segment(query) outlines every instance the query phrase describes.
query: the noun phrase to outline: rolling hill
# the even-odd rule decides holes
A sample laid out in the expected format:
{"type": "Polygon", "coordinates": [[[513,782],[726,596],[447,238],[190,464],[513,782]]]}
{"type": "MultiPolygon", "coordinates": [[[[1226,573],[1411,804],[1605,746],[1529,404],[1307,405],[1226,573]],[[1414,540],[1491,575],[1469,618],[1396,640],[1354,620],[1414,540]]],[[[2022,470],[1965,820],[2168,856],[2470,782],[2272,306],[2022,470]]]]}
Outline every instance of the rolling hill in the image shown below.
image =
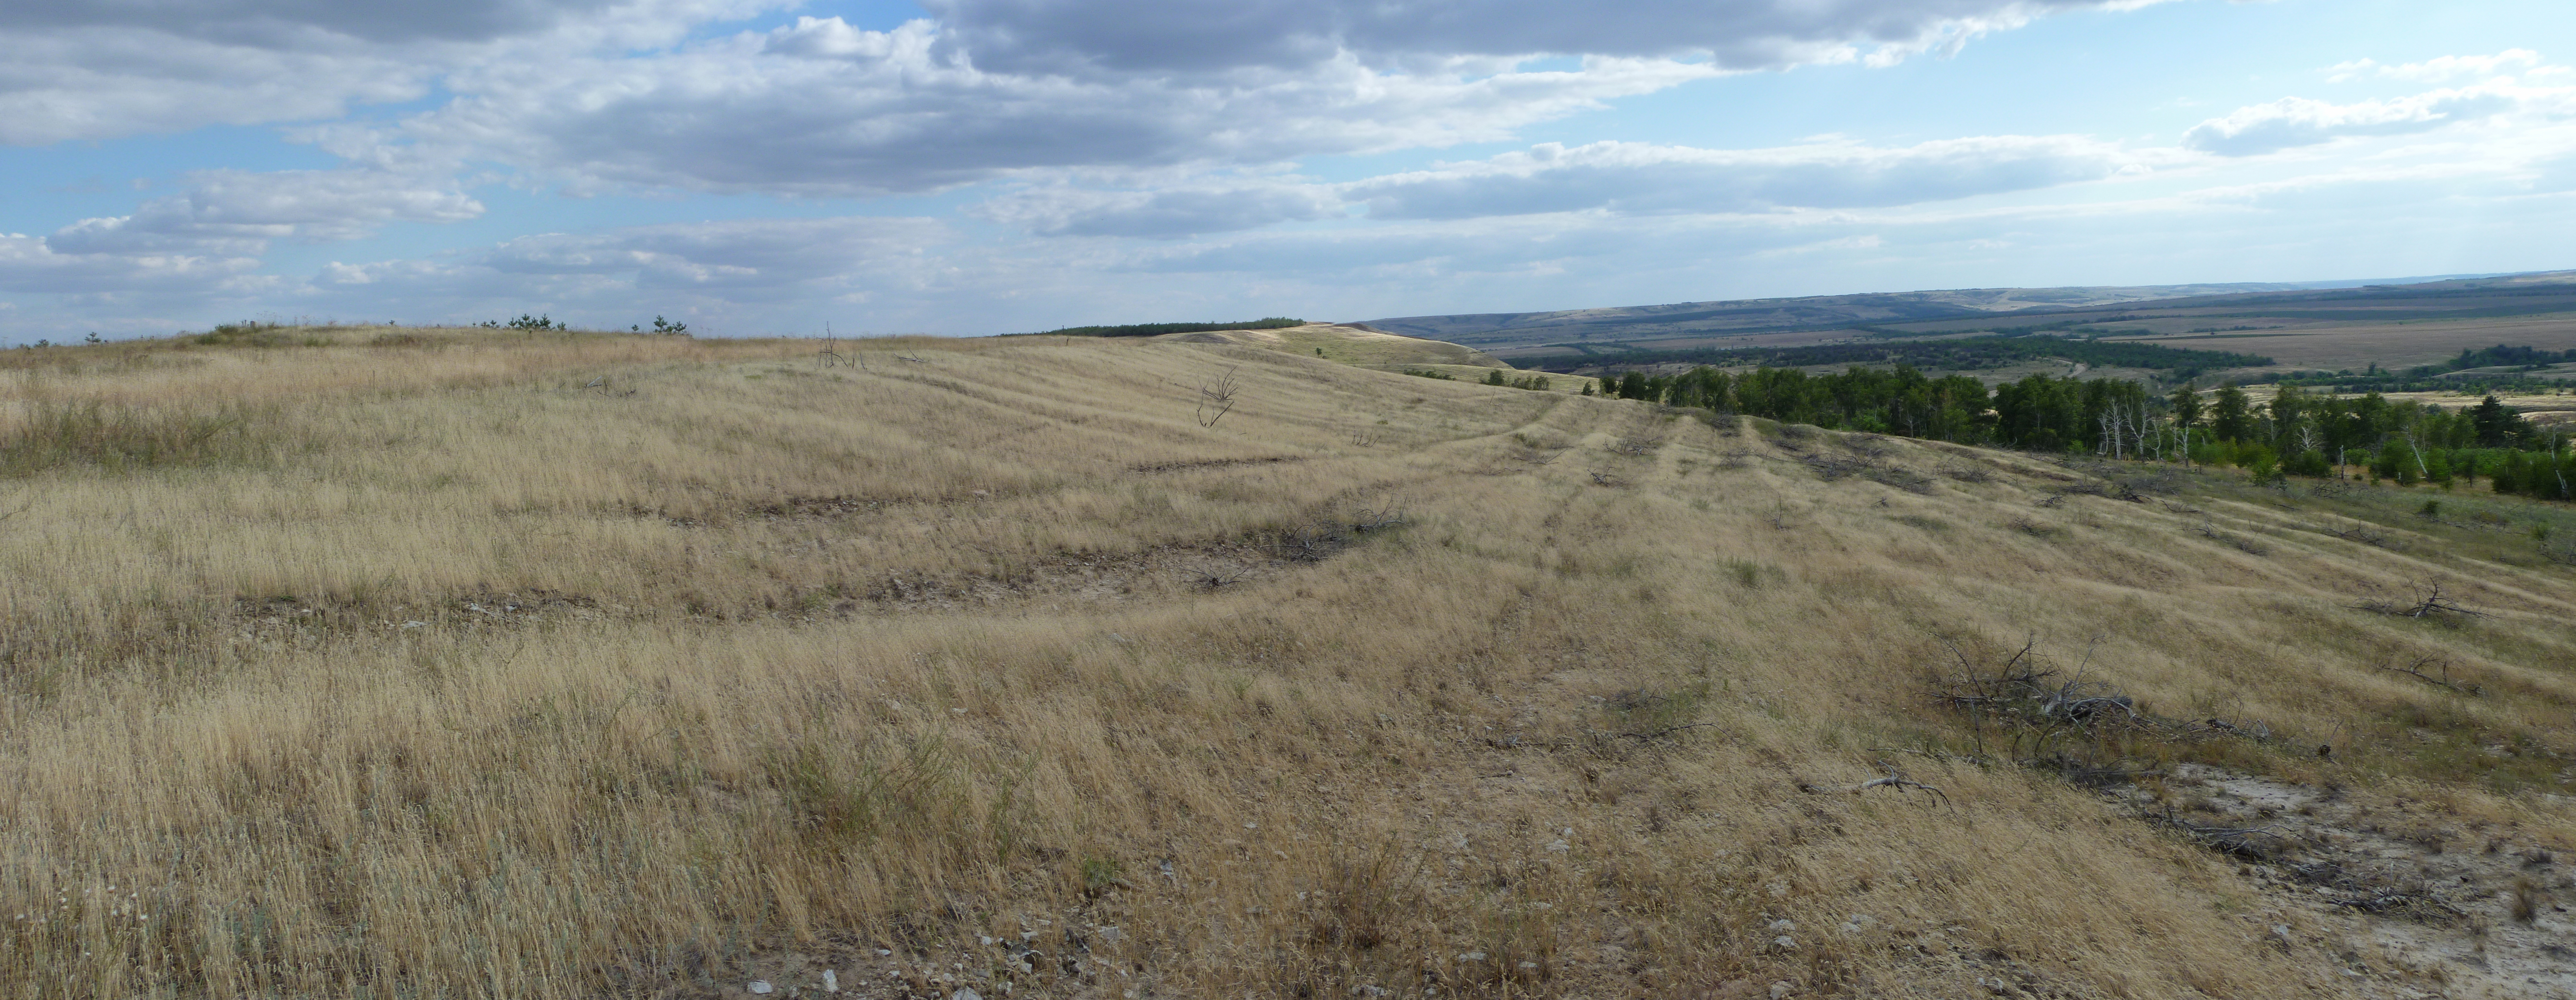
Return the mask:
{"type": "Polygon", "coordinates": [[[2225,335],[2233,331],[2289,329],[2322,333],[2397,323],[2476,322],[2576,312],[2576,271],[2382,283],[2354,282],[1954,290],[1692,303],[1547,312],[1407,317],[1366,321],[1367,328],[1467,344],[1512,360],[1573,353],[1597,356],[1627,350],[1667,351],[1709,347],[1785,347],[1846,340],[1949,336],[1974,331],[2084,329],[2136,335],[2225,335]]]}
{"type": "Polygon", "coordinates": [[[2344,484],[2274,490],[2222,471],[1971,449],[1377,371],[1376,337],[1330,327],[1251,338],[745,341],[567,333],[307,328],[255,342],[164,341],[0,352],[0,852],[0,976],[17,996],[1002,997],[2402,997],[2566,991],[2576,757],[2576,567],[2555,560],[2576,511],[2508,497],[2344,484]],[[1231,378],[1234,405],[1211,421],[1200,388],[1231,378]]]}

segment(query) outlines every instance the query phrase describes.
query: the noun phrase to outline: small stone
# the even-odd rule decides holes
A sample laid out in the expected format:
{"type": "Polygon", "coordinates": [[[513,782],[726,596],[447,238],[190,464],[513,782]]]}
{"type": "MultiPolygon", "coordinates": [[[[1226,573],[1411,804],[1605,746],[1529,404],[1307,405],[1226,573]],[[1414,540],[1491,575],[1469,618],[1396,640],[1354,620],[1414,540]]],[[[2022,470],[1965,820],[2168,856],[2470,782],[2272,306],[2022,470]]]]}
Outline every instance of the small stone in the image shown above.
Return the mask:
{"type": "Polygon", "coordinates": [[[979,936],[979,941],[980,945],[989,947],[994,944],[996,939],[989,936],[979,936]]]}
{"type": "Polygon", "coordinates": [[[757,995],[766,995],[773,991],[772,984],[764,980],[752,980],[747,985],[748,992],[757,995]]]}
{"type": "Polygon", "coordinates": [[[1774,1000],[1781,1000],[1793,994],[1794,988],[1787,981],[1775,981],[1770,987],[1770,997],[1774,1000]]]}
{"type": "Polygon", "coordinates": [[[1570,851],[1570,843],[1562,838],[1551,842],[1546,847],[1547,851],[1558,853],[1564,853],[1570,851]]]}
{"type": "Polygon", "coordinates": [[[1481,961],[1485,959],[1486,955],[1482,952],[1469,952],[1459,955],[1459,958],[1464,961],[1481,961]]]}
{"type": "Polygon", "coordinates": [[[1768,929],[1776,934],[1784,934],[1794,932],[1796,928],[1794,921],[1787,919],[1780,919],[1772,922],[1768,925],[1768,929]]]}
{"type": "Polygon", "coordinates": [[[951,998],[951,1000],[981,1000],[981,998],[977,993],[970,989],[959,989],[951,998]]]}
{"type": "Polygon", "coordinates": [[[1102,941],[1107,944],[1115,944],[1119,942],[1123,930],[1118,926],[1104,926],[1097,929],[1102,941]]]}
{"type": "Polygon", "coordinates": [[[824,989],[826,993],[839,993],[836,971],[827,969],[823,974],[824,989]]]}
{"type": "Polygon", "coordinates": [[[1795,941],[1790,935],[1776,936],[1773,942],[1774,946],[1782,950],[1794,950],[1797,946],[1795,941]]]}
{"type": "Polygon", "coordinates": [[[887,957],[893,954],[890,949],[881,948],[876,950],[876,954],[881,957],[887,957]]]}

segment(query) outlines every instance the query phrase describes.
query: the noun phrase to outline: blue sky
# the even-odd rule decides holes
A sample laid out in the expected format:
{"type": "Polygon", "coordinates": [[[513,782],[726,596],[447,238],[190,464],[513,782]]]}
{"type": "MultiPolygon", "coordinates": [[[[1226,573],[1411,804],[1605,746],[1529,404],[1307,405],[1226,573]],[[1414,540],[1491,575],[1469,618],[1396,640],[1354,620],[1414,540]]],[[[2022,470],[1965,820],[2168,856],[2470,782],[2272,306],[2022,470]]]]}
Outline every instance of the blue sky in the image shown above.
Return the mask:
{"type": "Polygon", "coordinates": [[[161,334],[244,318],[465,323],[527,312],[617,328],[663,314],[711,333],[1008,332],[1086,323],[1291,316],[1340,319],[1946,287],[2307,280],[2576,267],[2576,6],[2540,4],[2173,0],[1637,0],[1611,12],[1541,0],[959,0],[803,4],[758,0],[418,0],[315,5],[298,0],[38,1],[0,14],[0,343],[161,334]]]}

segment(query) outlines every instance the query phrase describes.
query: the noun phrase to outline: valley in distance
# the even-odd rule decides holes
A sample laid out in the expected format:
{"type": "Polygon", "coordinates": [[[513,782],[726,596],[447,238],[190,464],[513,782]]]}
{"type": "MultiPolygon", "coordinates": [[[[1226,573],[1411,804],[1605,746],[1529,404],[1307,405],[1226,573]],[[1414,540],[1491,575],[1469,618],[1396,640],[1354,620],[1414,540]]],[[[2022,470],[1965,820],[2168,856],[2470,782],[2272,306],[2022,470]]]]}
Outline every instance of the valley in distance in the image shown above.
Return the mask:
{"type": "Polygon", "coordinates": [[[2301,286],[1990,290],[1467,316],[1092,327],[996,338],[711,338],[523,324],[463,328],[242,323],[160,339],[0,350],[0,783],[0,977],[21,997],[1003,998],[2576,997],[2576,730],[2576,272],[2301,286]]]}

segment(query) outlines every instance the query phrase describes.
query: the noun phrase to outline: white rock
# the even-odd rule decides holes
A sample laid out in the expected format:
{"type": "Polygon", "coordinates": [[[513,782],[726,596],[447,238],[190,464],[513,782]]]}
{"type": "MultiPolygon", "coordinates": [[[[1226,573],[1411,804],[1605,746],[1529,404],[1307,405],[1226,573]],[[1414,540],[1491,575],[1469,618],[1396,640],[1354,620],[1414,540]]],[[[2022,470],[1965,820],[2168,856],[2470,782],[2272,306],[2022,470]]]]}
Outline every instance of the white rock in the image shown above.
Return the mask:
{"type": "Polygon", "coordinates": [[[891,956],[893,954],[891,950],[881,948],[876,950],[876,954],[881,957],[891,956]]]}
{"type": "Polygon", "coordinates": [[[1119,942],[1123,930],[1118,926],[1102,926],[1097,929],[1103,942],[1109,944],[1115,944],[1119,942]]]}
{"type": "Polygon", "coordinates": [[[1794,992],[1793,986],[1784,981],[1776,981],[1771,985],[1770,994],[1772,1000],[1783,1000],[1794,992]]]}
{"type": "Polygon", "coordinates": [[[1782,935],[1774,938],[1773,944],[1777,947],[1783,950],[1794,950],[1796,947],[1796,941],[1790,936],[1786,935],[1782,935]]]}
{"type": "Polygon", "coordinates": [[[1796,926],[1792,920],[1780,919],[1772,922],[1768,925],[1768,929],[1776,934],[1794,933],[1796,926]]]}
{"type": "Polygon", "coordinates": [[[751,993],[757,995],[766,995],[773,991],[772,985],[764,980],[752,980],[747,985],[747,990],[751,993]]]}
{"type": "Polygon", "coordinates": [[[824,989],[826,993],[839,993],[836,971],[827,969],[823,974],[824,989]]]}
{"type": "Polygon", "coordinates": [[[1547,851],[1558,853],[1564,853],[1570,851],[1570,845],[1567,840],[1559,839],[1553,841],[1546,846],[1547,851]]]}
{"type": "Polygon", "coordinates": [[[981,1000],[980,996],[971,989],[961,989],[951,996],[951,1000],[981,1000]]]}
{"type": "Polygon", "coordinates": [[[1483,961],[1486,957],[1484,952],[1469,952],[1457,956],[1464,961],[1483,961]]]}
{"type": "Polygon", "coordinates": [[[988,936],[979,936],[979,943],[983,946],[992,946],[995,942],[995,938],[988,936]]]}

